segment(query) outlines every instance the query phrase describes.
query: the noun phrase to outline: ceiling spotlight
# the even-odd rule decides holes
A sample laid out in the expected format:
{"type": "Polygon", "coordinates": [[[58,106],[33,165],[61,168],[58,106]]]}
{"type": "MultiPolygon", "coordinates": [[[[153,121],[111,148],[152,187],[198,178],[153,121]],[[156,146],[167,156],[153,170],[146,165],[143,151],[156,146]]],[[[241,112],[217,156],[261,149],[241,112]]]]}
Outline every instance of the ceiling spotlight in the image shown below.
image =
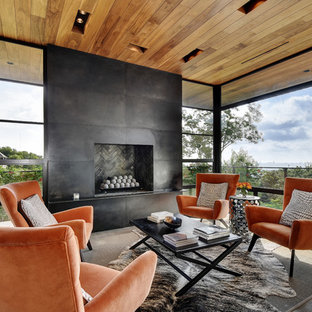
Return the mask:
{"type": "Polygon", "coordinates": [[[196,48],[196,49],[192,51],[188,54],[183,57],[183,61],[186,63],[202,53],[203,51],[203,50],[196,48]]]}
{"type": "Polygon", "coordinates": [[[249,0],[248,2],[243,5],[243,6],[238,9],[239,11],[245,14],[247,14],[257,8],[257,7],[267,1],[265,0],[249,0]]]}
{"type": "Polygon", "coordinates": [[[129,43],[131,44],[128,45],[128,49],[130,49],[132,51],[142,54],[148,49],[134,44],[129,43]]]}
{"type": "Polygon", "coordinates": [[[90,13],[87,12],[82,10],[78,10],[77,13],[72,30],[73,31],[82,34],[84,34],[85,28],[86,25],[89,17],[90,13]]]}

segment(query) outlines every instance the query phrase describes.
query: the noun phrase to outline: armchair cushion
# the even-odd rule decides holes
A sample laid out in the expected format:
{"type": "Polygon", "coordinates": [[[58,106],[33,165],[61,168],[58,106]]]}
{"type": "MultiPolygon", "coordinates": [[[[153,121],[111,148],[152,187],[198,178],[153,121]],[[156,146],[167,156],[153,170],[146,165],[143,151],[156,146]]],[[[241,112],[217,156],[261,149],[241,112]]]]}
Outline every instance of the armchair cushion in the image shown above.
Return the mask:
{"type": "Polygon", "coordinates": [[[23,212],[24,213],[31,224],[30,225],[35,227],[39,227],[56,224],[58,223],[54,216],[51,214],[37,194],[34,195],[29,197],[21,200],[21,208],[23,212]]]}
{"type": "Polygon", "coordinates": [[[284,225],[291,226],[294,220],[306,219],[311,220],[312,220],[312,193],[310,192],[302,191],[295,189],[294,189],[289,203],[284,210],[279,223],[284,225]]]}
{"type": "Polygon", "coordinates": [[[202,182],[201,185],[200,193],[197,202],[197,206],[201,206],[213,208],[216,200],[225,199],[227,193],[228,187],[228,183],[208,183],[202,182]]]}

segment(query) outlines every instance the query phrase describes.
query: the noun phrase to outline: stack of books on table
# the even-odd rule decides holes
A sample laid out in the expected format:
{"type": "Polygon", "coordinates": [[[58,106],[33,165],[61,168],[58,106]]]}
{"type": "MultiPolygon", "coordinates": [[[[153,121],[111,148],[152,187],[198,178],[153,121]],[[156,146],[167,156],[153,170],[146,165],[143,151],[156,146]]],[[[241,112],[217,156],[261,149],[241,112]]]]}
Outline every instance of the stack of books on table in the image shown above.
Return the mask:
{"type": "Polygon", "coordinates": [[[198,236],[194,235],[190,233],[174,232],[176,233],[164,234],[163,237],[165,242],[174,247],[177,249],[182,248],[198,245],[198,236]]]}
{"type": "Polygon", "coordinates": [[[168,216],[173,216],[173,213],[166,211],[158,211],[160,212],[155,212],[151,213],[151,215],[147,217],[148,220],[156,223],[160,223],[160,222],[164,221],[164,219],[168,216]]]}
{"type": "Polygon", "coordinates": [[[194,228],[193,233],[194,235],[198,235],[201,240],[206,241],[226,237],[230,235],[230,231],[228,228],[224,228],[214,225],[209,225],[203,224],[199,226],[194,228]]]}

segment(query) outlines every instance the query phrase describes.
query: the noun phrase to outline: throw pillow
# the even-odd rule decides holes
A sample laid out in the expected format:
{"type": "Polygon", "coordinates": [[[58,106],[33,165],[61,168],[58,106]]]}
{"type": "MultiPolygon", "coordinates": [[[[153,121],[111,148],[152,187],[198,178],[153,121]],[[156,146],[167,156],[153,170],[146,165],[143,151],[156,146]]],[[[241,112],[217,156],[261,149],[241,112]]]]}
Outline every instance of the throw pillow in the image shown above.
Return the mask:
{"type": "Polygon", "coordinates": [[[86,304],[93,300],[93,297],[88,293],[81,287],[83,299],[84,299],[84,304],[86,304]]]}
{"type": "Polygon", "coordinates": [[[32,226],[37,227],[45,226],[49,225],[56,224],[58,223],[54,216],[53,216],[44,204],[37,194],[34,195],[24,200],[21,200],[21,208],[24,214],[26,215],[32,226]]]}
{"type": "Polygon", "coordinates": [[[221,183],[215,184],[202,182],[201,185],[200,193],[197,201],[197,205],[200,206],[208,207],[213,208],[214,206],[215,201],[221,199],[225,199],[226,197],[227,192],[228,188],[228,183],[221,183]]]}
{"type": "Polygon", "coordinates": [[[279,223],[284,225],[291,226],[294,220],[303,219],[312,219],[312,193],[310,192],[301,191],[296,189],[294,189],[289,203],[284,210],[279,223]]]}

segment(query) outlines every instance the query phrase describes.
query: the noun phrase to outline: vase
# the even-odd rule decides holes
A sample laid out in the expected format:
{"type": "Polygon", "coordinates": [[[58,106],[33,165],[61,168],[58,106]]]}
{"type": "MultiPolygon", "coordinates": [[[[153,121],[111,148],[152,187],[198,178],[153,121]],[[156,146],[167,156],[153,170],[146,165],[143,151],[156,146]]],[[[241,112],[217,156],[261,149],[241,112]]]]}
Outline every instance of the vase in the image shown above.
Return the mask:
{"type": "Polygon", "coordinates": [[[249,195],[248,194],[248,190],[246,189],[239,189],[239,194],[243,196],[249,195]]]}

